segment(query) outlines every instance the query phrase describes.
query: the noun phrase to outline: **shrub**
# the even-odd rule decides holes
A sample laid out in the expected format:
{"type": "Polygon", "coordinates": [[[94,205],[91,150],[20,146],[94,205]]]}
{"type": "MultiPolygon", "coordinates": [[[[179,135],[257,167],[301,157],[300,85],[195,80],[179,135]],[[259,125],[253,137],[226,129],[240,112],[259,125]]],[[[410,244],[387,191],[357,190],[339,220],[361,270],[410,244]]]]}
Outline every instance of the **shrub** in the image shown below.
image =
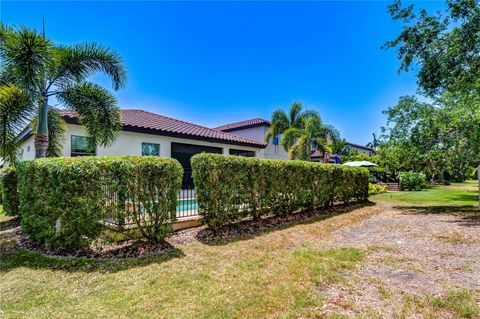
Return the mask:
{"type": "Polygon", "coordinates": [[[137,225],[143,237],[151,241],[160,241],[173,231],[170,222],[175,220],[177,195],[180,190],[183,171],[180,164],[176,160],[156,157],[135,157],[99,157],[55,158],[43,159],[21,163],[18,176],[20,201],[20,209],[22,229],[35,241],[51,249],[66,250],[73,250],[86,247],[101,234],[103,218],[108,218],[123,222],[128,219],[137,225]]]}
{"type": "Polygon", "coordinates": [[[423,173],[413,172],[403,172],[401,173],[400,174],[400,189],[402,190],[415,191],[419,191],[425,188],[426,186],[426,177],[423,173]]]}
{"type": "Polygon", "coordinates": [[[204,222],[215,231],[224,225],[237,221],[247,216],[257,219],[270,213],[279,214],[289,214],[298,210],[321,208],[333,204],[336,200],[347,202],[352,199],[359,200],[365,200],[368,196],[368,169],[334,165],[327,165],[302,161],[284,161],[221,155],[204,153],[192,156],[192,175],[194,180],[199,210],[204,222]]]}
{"type": "Polygon", "coordinates": [[[379,194],[384,193],[388,191],[388,186],[384,186],[377,184],[373,184],[369,183],[369,195],[379,194]]]}
{"type": "Polygon", "coordinates": [[[1,195],[2,197],[3,209],[8,216],[15,216],[19,214],[19,200],[17,188],[17,169],[14,167],[6,167],[1,170],[0,175],[0,185],[2,194],[1,195]]]}

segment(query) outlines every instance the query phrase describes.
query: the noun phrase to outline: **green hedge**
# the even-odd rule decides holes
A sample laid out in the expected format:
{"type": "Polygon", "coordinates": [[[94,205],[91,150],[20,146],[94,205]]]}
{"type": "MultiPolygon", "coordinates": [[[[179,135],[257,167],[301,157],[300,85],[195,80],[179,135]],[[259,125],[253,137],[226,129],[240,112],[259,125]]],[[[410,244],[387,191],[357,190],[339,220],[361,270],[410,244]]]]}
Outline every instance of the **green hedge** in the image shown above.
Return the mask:
{"type": "Polygon", "coordinates": [[[400,173],[400,188],[403,192],[403,190],[412,191],[419,191],[425,188],[426,188],[426,178],[425,174],[418,172],[404,172],[400,173]]]}
{"type": "Polygon", "coordinates": [[[0,175],[0,184],[2,195],[1,193],[2,199],[3,209],[8,216],[15,216],[19,214],[19,200],[17,186],[17,169],[14,167],[6,167],[1,170],[0,175]]]}
{"type": "Polygon", "coordinates": [[[117,224],[128,220],[135,223],[143,237],[153,242],[162,240],[172,232],[171,222],[175,220],[177,196],[180,190],[183,170],[177,160],[155,157],[88,157],[43,159],[20,163],[18,177],[21,223],[23,231],[29,234],[33,240],[51,249],[73,250],[85,247],[100,236],[104,218],[109,219],[117,224]]]}
{"type": "Polygon", "coordinates": [[[370,182],[369,187],[369,195],[372,195],[386,193],[388,190],[388,186],[383,186],[379,184],[371,184],[370,182]]]}
{"type": "Polygon", "coordinates": [[[203,153],[194,156],[191,160],[199,212],[203,217],[204,222],[215,231],[224,225],[237,221],[248,216],[256,219],[271,213],[278,214],[289,214],[301,209],[312,209],[325,207],[331,205],[336,201],[364,200],[368,198],[368,184],[369,174],[367,169],[335,165],[330,165],[301,161],[281,161],[203,153]]]}

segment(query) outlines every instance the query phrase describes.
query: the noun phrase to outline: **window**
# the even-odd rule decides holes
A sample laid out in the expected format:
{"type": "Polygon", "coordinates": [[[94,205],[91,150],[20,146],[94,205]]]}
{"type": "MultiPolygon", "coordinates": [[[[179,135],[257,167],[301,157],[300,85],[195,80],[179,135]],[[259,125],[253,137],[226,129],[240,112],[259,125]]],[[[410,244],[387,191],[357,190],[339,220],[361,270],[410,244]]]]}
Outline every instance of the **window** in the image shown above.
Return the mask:
{"type": "Polygon", "coordinates": [[[142,145],[142,156],[159,156],[160,154],[160,146],[159,144],[151,143],[147,143],[143,142],[142,145]]]}
{"type": "Polygon", "coordinates": [[[81,156],[95,156],[96,154],[96,148],[89,145],[88,140],[86,137],[82,136],[78,136],[72,135],[71,138],[71,155],[72,157],[81,156]]]}
{"type": "Polygon", "coordinates": [[[278,135],[274,137],[273,136],[272,144],[275,145],[279,145],[279,137],[278,135]]]}
{"type": "Polygon", "coordinates": [[[255,157],[255,153],[254,151],[240,150],[234,149],[230,149],[229,152],[230,155],[240,156],[247,157],[255,157]]]}

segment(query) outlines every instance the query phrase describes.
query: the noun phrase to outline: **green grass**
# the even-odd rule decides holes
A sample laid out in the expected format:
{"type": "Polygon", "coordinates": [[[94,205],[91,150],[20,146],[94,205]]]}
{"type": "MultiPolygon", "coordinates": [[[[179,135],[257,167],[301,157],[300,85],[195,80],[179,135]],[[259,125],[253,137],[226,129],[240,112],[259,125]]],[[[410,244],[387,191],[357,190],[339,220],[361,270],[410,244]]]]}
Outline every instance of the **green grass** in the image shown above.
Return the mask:
{"type": "Polygon", "coordinates": [[[411,295],[404,297],[404,309],[401,317],[407,317],[414,313],[422,313],[425,318],[431,318],[448,317],[448,314],[454,313],[456,318],[475,319],[480,315],[480,311],[475,299],[471,292],[466,290],[451,291],[445,297],[427,296],[421,296],[411,295]]]}
{"type": "MultiPolygon", "coordinates": [[[[327,296],[323,291],[330,285],[347,285],[352,273],[359,263],[365,260],[370,251],[351,247],[327,249],[319,248],[334,230],[351,225],[383,210],[380,206],[366,206],[335,216],[327,216],[243,238],[237,238],[216,243],[197,242],[176,247],[168,252],[145,258],[122,260],[95,260],[83,258],[55,258],[17,248],[10,235],[11,218],[0,214],[0,224],[5,225],[0,230],[0,317],[11,318],[242,318],[308,318],[321,316],[327,296]]],[[[459,207],[469,206],[472,211],[475,204],[473,183],[434,188],[423,192],[386,194],[375,196],[372,201],[408,207],[447,207],[453,203],[459,207]]],[[[445,311],[467,318],[478,313],[469,293],[458,292],[444,299],[425,297],[402,301],[421,312],[434,313],[445,311]]],[[[385,288],[379,287],[382,298],[388,298],[390,292],[385,288]]],[[[326,317],[339,318],[343,316],[332,313],[326,317]]],[[[372,246],[371,250],[386,249],[372,246]]]]}
{"type": "Polygon", "coordinates": [[[326,296],[319,292],[319,286],[341,283],[364,257],[365,251],[355,248],[319,249],[318,245],[332,230],[351,224],[371,213],[372,206],[322,220],[312,221],[258,234],[250,238],[238,238],[220,243],[208,243],[198,242],[177,247],[170,252],[144,258],[124,260],[95,260],[83,258],[57,258],[15,248],[13,241],[7,238],[8,229],[0,233],[0,293],[1,297],[0,312],[7,318],[165,318],[264,318],[281,317],[285,318],[312,317],[323,307],[326,296]]]}
{"type": "Polygon", "coordinates": [[[398,192],[384,193],[370,197],[373,202],[387,202],[394,205],[406,206],[410,205],[425,206],[440,206],[444,205],[453,206],[477,206],[479,198],[478,191],[478,185],[477,181],[470,181],[460,184],[454,184],[447,186],[436,186],[422,191],[398,192]]]}

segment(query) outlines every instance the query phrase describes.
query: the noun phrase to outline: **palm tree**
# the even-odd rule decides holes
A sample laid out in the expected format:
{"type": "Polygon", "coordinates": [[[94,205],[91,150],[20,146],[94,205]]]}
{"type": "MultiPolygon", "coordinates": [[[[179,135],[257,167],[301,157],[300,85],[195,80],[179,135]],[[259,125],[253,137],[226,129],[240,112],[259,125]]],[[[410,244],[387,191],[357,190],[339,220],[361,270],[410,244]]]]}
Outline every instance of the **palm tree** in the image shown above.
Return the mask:
{"type": "Polygon", "coordinates": [[[377,138],[375,133],[372,133],[373,138],[372,141],[372,142],[367,143],[367,145],[365,146],[373,148],[375,150],[377,150],[380,145],[380,140],[378,139],[377,138]]]}
{"type": "Polygon", "coordinates": [[[0,157],[11,163],[17,159],[18,133],[30,123],[35,123],[35,149],[36,159],[52,155],[58,155],[60,148],[59,139],[63,136],[62,131],[63,123],[57,110],[48,103],[51,98],[62,103],[66,108],[75,112],[85,129],[90,144],[106,146],[114,142],[120,131],[120,114],[115,97],[104,88],[86,80],[100,71],[110,77],[115,91],[126,85],[126,70],[120,56],[109,48],[93,43],[87,43],[65,46],[54,45],[51,40],[34,30],[25,28],[14,29],[0,24],[0,57],[2,64],[0,71],[0,157]]]}
{"type": "Polygon", "coordinates": [[[312,152],[314,149],[331,152],[329,144],[339,139],[339,132],[331,126],[323,124],[318,113],[310,110],[304,110],[302,104],[294,102],[291,107],[288,115],[281,109],[274,111],[270,126],[266,133],[265,138],[267,142],[273,137],[281,135],[280,143],[288,152],[289,159],[293,159],[310,160],[312,152]]]}

